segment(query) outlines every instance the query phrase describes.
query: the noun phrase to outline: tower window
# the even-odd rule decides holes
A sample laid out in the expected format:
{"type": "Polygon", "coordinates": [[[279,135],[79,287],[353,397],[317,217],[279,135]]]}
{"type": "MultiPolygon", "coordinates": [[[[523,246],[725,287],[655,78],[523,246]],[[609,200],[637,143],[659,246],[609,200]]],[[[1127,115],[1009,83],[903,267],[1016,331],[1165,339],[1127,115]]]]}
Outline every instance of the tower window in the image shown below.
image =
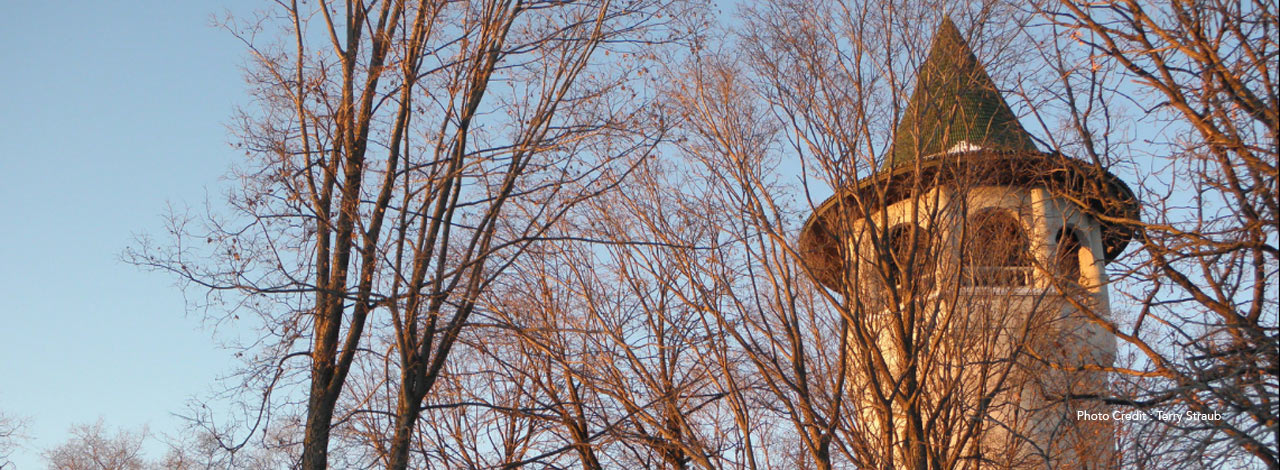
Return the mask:
{"type": "MultiPolygon", "coordinates": [[[[928,232],[916,225],[904,223],[896,225],[889,229],[886,244],[886,250],[884,258],[888,269],[886,273],[889,283],[904,287],[910,284],[910,280],[916,281],[915,285],[920,286],[928,286],[932,276],[930,260],[932,259],[928,232]]],[[[928,290],[924,287],[920,290],[928,290]]]]}
{"type": "Polygon", "coordinates": [[[1084,248],[1078,233],[1070,227],[1064,227],[1058,234],[1056,239],[1057,247],[1055,257],[1055,266],[1060,279],[1073,283],[1082,283],[1082,261],[1087,253],[1084,248]]]}
{"type": "Polygon", "coordinates": [[[970,217],[970,234],[965,254],[962,282],[970,286],[1026,286],[1030,284],[1032,265],[1028,239],[1017,217],[1008,210],[995,208],[981,210],[970,217]]]}

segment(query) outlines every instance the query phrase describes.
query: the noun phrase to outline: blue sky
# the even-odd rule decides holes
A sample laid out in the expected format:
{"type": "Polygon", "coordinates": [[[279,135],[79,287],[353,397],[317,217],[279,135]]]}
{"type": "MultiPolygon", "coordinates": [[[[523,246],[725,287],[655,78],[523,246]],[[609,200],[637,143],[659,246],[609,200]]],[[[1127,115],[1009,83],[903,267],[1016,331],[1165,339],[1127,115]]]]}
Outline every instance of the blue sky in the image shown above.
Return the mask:
{"type": "MultiPolygon", "coordinates": [[[[211,15],[252,7],[207,2],[11,2],[0,17],[0,199],[4,215],[0,227],[0,412],[28,418],[26,447],[13,458],[19,469],[44,468],[39,453],[66,440],[69,425],[104,419],[109,425],[137,428],[147,424],[153,433],[173,433],[182,427],[175,416],[188,398],[210,389],[216,376],[235,367],[230,351],[219,350],[211,332],[201,328],[198,316],[186,316],[182,296],[167,275],[143,272],[118,260],[122,251],[138,233],[160,234],[166,203],[198,205],[221,197],[221,177],[237,157],[228,145],[227,124],[235,105],[246,102],[240,71],[245,58],[241,45],[226,32],[211,26],[211,15]]],[[[152,444],[148,457],[160,457],[159,446],[152,444]]]]}

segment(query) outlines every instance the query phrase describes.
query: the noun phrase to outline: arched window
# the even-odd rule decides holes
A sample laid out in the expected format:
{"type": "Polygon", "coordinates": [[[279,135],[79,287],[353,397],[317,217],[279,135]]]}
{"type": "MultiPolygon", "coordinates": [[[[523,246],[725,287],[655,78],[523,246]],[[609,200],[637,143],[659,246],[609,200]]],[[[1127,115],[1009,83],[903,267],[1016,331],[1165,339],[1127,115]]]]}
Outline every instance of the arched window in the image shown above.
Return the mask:
{"type": "Polygon", "coordinates": [[[929,233],[918,226],[907,223],[902,223],[889,228],[884,259],[888,268],[887,277],[890,284],[901,286],[907,286],[908,277],[913,278],[920,291],[927,290],[932,281],[932,257],[929,233]]]}
{"type": "Polygon", "coordinates": [[[1030,284],[1032,269],[1032,259],[1029,247],[1029,241],[1018,218],[1007,209],[990,208],[979,211],[969,218],[969,233],[965,252],[963,284],[973,286],[1026,286],[1030,284]]]}
{"type": "Polygon", "coordinates": [[[1082,243],[1080,235],[1070,227],[1064,227],[1058,234],[1056,238],[1057,249],[1055,255],[1055,265],[1059,279],[1072,283],[1082,283],[1082,261],[1087,253],[1082,243]]]}

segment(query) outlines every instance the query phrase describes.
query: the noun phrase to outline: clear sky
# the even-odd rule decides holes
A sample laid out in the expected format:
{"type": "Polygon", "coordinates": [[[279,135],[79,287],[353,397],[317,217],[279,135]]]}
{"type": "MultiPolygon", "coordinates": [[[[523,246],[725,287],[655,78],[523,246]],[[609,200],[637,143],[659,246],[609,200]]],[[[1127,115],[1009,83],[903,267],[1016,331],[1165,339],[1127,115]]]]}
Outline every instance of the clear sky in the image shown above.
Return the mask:
{"type": "MultiPolygon", "coordinates": [[[[105,2],[8,2],[0,19],[0,208],[0,366],[0,412],[27,417],[30,439],[14,458],[19,469],[45,468],[39,452],[65,441],[69,425],[103,419],[108,425],[138,428],[147,424],[153,433],[174,433],[182,423],[170,413],[181,411],[187,399],[208,390],[216,377],[236,365],[229,352],[218,348],[211,332],[201,328],[198,317],[185,315],[182,297],[169,276],[141,271],[120,261],[120,253],[137,233],[160,234],[166,203],[198,205],[221,197],[220,179],[238,155],[229,148],[226,126],[235,105],[247,102],[240,70],[244,60],[243,47],[226,32],[211,26],[211,15],[231,10],[246,11],[253,6],[187,1],[105,2]]],[[[148,457],[160,458],[159,446],[151,445],[148,457]]]]}

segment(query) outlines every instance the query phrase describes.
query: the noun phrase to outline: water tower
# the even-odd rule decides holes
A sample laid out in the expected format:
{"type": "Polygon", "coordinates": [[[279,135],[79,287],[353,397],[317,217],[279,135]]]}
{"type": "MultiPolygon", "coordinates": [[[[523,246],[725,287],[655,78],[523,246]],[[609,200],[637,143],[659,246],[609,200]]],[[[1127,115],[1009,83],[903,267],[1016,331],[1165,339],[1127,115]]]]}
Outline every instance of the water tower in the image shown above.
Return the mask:
{"type": "Polygon", "coordinates": [[[1096,398],[1106,392],[1105,368],[1114,362],[1116,339],[1097,321],[1110,318],[1106,266],[1128,245],[1139,209],[1131,190],[1115,175],[1069,156],[1038,150],[950,19],[943,19],[881,169],[834,194],[808,220],[799,239],[811,275],[823,286],[842,293],[850,329],[852,400],[858,404],[856,419],[871,448],[883,449],[897,468],[915,468],[923,460],[959,459],[970,463],[960,468],[1109,468],[1114,466],[1115,423],[1100,419],[1081,419],[1081,411],[1094,418],[1107,411],[1096,398]]]}

